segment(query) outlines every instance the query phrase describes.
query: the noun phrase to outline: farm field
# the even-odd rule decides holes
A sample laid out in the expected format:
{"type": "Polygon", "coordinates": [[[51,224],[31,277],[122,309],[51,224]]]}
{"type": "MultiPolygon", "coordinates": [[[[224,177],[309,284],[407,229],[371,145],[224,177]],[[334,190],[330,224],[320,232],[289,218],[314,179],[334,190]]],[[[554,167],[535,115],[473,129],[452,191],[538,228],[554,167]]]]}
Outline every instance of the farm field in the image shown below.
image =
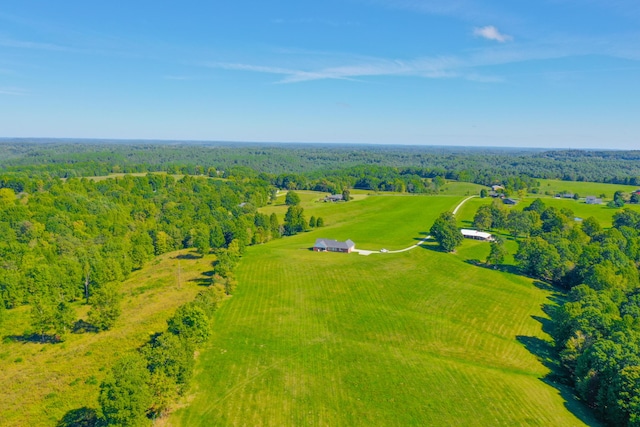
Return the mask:
{"type": "MultiPolygon", "coordinates": [[[[402,248],[414,243],[426,232],[439,212],[455,207],[462,197],[442,196],[412,197],[375,196],[343,204],[304,202],[305,213],[324,216],[327,227],[248,249],[236,272],[240,283],[235,296],[215,314],[213,338],[199,356],[198,369],[187,405],[170,416],[168,424],[177,426],[236,425],[458,425],[462,426],[513,425],[565,426],[598,425],[566,390],[555,389],[544,378],[550,371],[542,361],[549,337],[541,330],[546,317],[542,305],[552,303],[555,295],[534,285],[530,279],[472,265],[467,261],[485,258],[489,248],[484,242],[466,241],[456,254],[440,253],[432,243],[401,254],[378,254],[365,257],[355,254],[316,253],[309,250],[317,237],[355,240],[357,248],[402,248]]],[[[459,213],[463,219],[472,210],[459,213]]]]}
{"type": "MultiPolygon", "coordinates": [[[[0,329],[3,341],[0,345],[0,383],[4,386],[0,396],[0,426],[55,426],[67,412],[85,407],[94,409],[98,407],[99,386],[106,373],[118,357],[139,347],[147,341],[151,334],[166,329],[166,321],[178,306],[194,299],[201,288],[198,283],[208,278],[201,273],[210,270],[214,256],[192,257],[186,250],[166,254],[149,263],[146,267],[133,273],[122,285],[124,296],[122,304],[122,315],[112,330],[99,333],[70,334],[65,342],[57,344],[43,344],[26,340],[23,335],[29,328],[29,307],[25,306],[12,310],[0,329]],[[176,277],[180,267],[180,284],[176,277]]],[[[74,306],[79,317],[85,317],[88,307],[77,301],[74,306]]]]}
{"type": "Polygon", "coordinates": [[[578,195],[582,197],[591,196],[599,196],[604,193],[606,199],[612,199],[615,192],[620,191],[627,193],[632,192],[640,188],[638,186],[634,186],[614,184],[570,181],[539,179],[540,185],[539,190],[542,196],[548,191],[553,192],[554,194],[567,191],[578,195]]]}

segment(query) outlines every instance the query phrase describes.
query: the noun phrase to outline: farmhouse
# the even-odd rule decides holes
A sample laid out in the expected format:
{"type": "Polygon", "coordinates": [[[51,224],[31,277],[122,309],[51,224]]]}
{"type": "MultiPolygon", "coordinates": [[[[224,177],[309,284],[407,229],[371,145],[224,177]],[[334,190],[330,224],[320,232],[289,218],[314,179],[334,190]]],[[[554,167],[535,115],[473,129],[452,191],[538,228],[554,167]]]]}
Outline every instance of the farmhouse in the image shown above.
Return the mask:
{"type": "Polygon", "coordinates": [[[493,236],[489,233],[475,230],[467,229],[461,229],[461,232],[464,237],[470,239],[486,241],[492,241],[494,240],[493,236]]]}
{"type": "Polygon", "coordinates": [[[602,200],[601,198],[597,198],[594,196],[587,196],[585,200],[585,203],[588,204],[602,204],[602,200]]]}
{"type": "Polygon", "coordinates": [[[353,241],[349,240],[342,242],[330,239],[318,238],[314,245],[313,250],[317,252],[334,252],[351,253],[355,247],[355,243],[353,241]]]}
{"type": "Polygon", "coordinates": [[[491,186],[492,190],[492,191],[496,191],[496,192],[500,190],[504,190],[505,189],[504,186],[500,185],[493,185],[491,186]]]}

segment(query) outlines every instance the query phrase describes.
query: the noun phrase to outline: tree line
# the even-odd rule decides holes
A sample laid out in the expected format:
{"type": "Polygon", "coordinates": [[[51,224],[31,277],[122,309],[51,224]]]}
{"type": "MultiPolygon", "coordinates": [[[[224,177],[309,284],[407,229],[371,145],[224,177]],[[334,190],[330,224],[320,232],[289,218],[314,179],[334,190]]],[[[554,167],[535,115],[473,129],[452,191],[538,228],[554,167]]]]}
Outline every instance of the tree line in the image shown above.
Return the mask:
{"type": "Polygon", "coordinates": [[[120,284],[133,270],[137,270],[157,255],[183,248],[193,248],[201,253],[261,243],[282,236],[283,226],[275,215],[269,217],[257,211],[257,207],[265,205],[270,197],[270,184],[262,180],[223,181],[186,176],[178,180],[168,175],[151,174],[141,177],[127,176],[95,182],[87,179],[48,179],[36,184],[30,179],[25,183],[36,191],[17,193],[11,188],[0,189],[0,289],[0,306],[8,309],[29,303],[32,310],[32,334],[41,340],[60,341],[75,328],[99,331],[111,327],[119,315],[120,284]],[[92,305],[87,321],[78,323],[69,304],[82,299],[92,305]]]}
{"type": "Polygon", "coordinates": [[[295,189],[310,189],[319,188],[323,191],[338,192],[347,187],[387,191],[430,192],[438,184],[423,178],[436,178],[453,179],[487,185],[502,183],[516,191],[521,188],[532,188],[532,183],[512,182],[541,178],[640,185],[640,151],[538,150],[481,148],[475,149],[450,147],[295,144],[143,142],[32,140],[5,140],[0,143],[0,175],[6,172],[18,173],[26,176],[45,175],[64,178],[84,176],[101,176],[113,173],[166,172],[170,174],[200,175],[214,177],[258,177],[262,174],[268,174],[269,178],[295,182],[298,186],[292,187],[286,182],[280,182],[280,188],[295,189]],[[291,173],[296,179],[286,178],[291,173]]]}
{"type": "MultiPolygon", "coordinates": [[[[499,203],[479,207],[474,219],[474,226],[480,229],[504,230],[519,240],[515,260],[524,274],[555,285],[567,291],[565,301],[551,313],[552,327],[551,333],[555,344],[555,356],[581,400],[591,407],[599,418],[613,426],[640,426],[640,279],[638,269],[640,262],[640,214],[627,208],[614,213],[612,228],[606,229],[593,217],[577,222],[571,210],[545,206],[543,200],[537,199],[521,211],[504,209],[499,203]]],[[[503,262],[504,252],[496,256],[494,252],[502,243],[493,243],[488,262],[503,262]]]]}

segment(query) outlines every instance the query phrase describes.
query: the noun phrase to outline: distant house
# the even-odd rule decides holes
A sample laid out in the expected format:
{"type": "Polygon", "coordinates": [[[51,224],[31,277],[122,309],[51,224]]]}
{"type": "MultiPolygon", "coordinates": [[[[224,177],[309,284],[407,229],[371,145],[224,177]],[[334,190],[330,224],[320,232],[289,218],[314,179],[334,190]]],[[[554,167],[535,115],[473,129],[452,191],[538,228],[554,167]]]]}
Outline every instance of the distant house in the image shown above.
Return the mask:
{"type": "Polygon", "coordinates": [[[636,194],[639,194],[640,196],[640,189],[636,190],[632,193],[636,194]]]}
{"type": "Polygon", "coordinates": [[[477,240],[488,241],[492,241],[494,240],[493,236],[489,233],[475,230],[467,229],[460,229],[461,233],[465,238],[477,240]]]}
{"type": "Polygon", "coordinates": [[[559,195],[561,196],[559,197],[566,198],[574,198],[574,194],[572,193],[564,193],[559,195]]]}
{"type": "Polygon", "coordinates": [[[505,198],[502,200],[504,204],[511,205],[516,205],[517,203],[517,201],[511,198],[505,198]]]}
{"type": "Polygon", "coordinates": [[[492,190],[491,189],[488,193],[489,196],[495,198],[500,196],[502,194],[492,190]]]}
{"type": "Polygon", "coordinates": [[[594,196],[587,196],[585,200],[585,203],[588,204],[602,204],[602,199],[594,196]]]}
{"type": "Polygon", "coordinates": [[[333,202],[342,201],[343,199],[343,195],[341,194],[337,194],[333,195],[330,195],[325,197],[324,200],[326,202],[333,202]]]}
{"type": "Polygon", "coordinates": [[[496,192],[500,190],[504,190],[505,189],[504,186],[500,185],[492,185],[491,187],[493,191],[497,191],[496,192]]]}
{"type": "Polygon", "coordinates": [[[318,238],[314,245],[313,250],[317,252],[334,252],[351,253],[355,247],[355,243],[350,240],[343,242],[330,239],[318,238]]]}

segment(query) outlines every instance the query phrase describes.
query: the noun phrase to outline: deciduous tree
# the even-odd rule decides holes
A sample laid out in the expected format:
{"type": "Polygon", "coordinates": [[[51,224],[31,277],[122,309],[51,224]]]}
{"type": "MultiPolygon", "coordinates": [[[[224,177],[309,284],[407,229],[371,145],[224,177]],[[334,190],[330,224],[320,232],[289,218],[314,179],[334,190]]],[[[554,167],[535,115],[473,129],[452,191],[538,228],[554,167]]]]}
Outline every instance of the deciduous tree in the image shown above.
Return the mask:
{"type": "Polygon", "coordinates": [[[101,385],[100,390],[99,401],[104,418],[108,426],[129,427],[148,426],[150,422],[146,415],[147,411],[152,403],[152,395],[149,387],[150,377],[145,361],[139,354],[135,353],[124,357],[117,361],[101,385]]]}
{"type": "Polygon", "coordinates": [[[431,235],[440,245],[443,250],[447,252],[451,252],[462,243],[463,237],[458,227],[454,216],[452,212],[443,212],[436,220],[430,230],[431,235]]]}

